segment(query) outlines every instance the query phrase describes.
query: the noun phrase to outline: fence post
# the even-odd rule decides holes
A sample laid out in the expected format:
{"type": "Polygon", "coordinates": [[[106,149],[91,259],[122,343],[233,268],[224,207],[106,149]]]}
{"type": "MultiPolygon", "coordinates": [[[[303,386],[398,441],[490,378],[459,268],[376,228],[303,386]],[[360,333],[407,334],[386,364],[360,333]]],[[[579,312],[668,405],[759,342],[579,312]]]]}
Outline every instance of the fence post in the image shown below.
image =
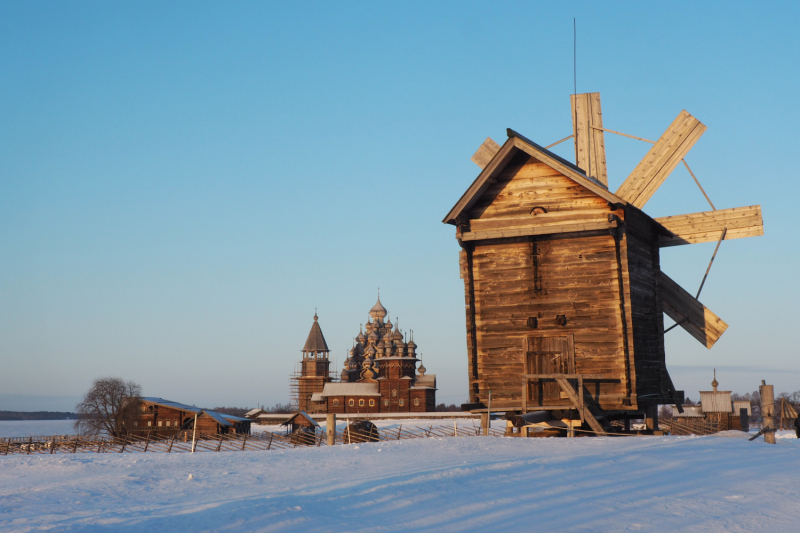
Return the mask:
{"type": "Polygon", "coordinates": [[[29,438],[29,443],[27,449],[27,454],[30,454],[32,446],[32,434],[29,438]]]}
{"type": "Polygon", "coordinates": [[[772,385],[766,385],[765,380],[762,380],[762,384],[759,388],[759,392],[761,400],[762,428],[764,432],[764,439],[766,443],[776,444],[775,438],[773,418],[774,412],[774,389],[772,385]]]}
{"type": "Polygon", "coordinates": [[[272,441],[274,437],[274,433],[270,433],[270,439],[268,445],[267,450],[270,450],[272,441]]]}
{"type": "Polygon", "coordinates": [[[402,424],[401,424],[398,431],[398,435],[397,440],[400,440],[401,436],[402,428],[402,424]]]}
{"type": "Polygon", "coordinates": [[[198,413],[196,413],[195,416],[194,420],[193,435],[193,439],[191,453],[194,453],[196,448],[196,441],[197,427],[197,423],[198,413]]]}
{"type": "Polygon", "coordinates": [[[481,428],[483,436],[488,436],[489,432],[489,413],[487,412],[485,413],[481,413],[481,428]]]}
{"type": "Polygon", "coordinates": [[[245,451],[245,447],[248,435],[245,432],[242,447],[242,451],[245,451]]]}
{"type": "Polygon", "coordinates": [[[146,453],[148,449],[149,445],[150,435],[151,437],[151,431],[148,431],[147,437],[145,445],[144,452],[142,453],[146,453]]]}
{"type": "Polygon", "coordinates": [[[173,444],[176,438],[180,433],[180,430],[173,435],[173,436],[170,442],[170,444],[168,448],[168,453],[171,453],[171,450],[173,446],[173,444]]]}
{"type": "Polygon", "coordinates": [[[336,427],[336,414],[327,414],[326,421],[327,445],[331,446],[335,445],[336,427]]]}
{"type": "Polygon", "coordinates": [[[76,453],[78,445],[79,438],[80,437],[76,435],[75,439],[75,443],[73,447],[73,452],[71,453],[76,453]]]}
{"type": "Polygon", "coordinates": [[[120,452],[118,453],[123,453],[125,449],[127,442],[127,433],[123,439],[123,441],[120,452]]]}

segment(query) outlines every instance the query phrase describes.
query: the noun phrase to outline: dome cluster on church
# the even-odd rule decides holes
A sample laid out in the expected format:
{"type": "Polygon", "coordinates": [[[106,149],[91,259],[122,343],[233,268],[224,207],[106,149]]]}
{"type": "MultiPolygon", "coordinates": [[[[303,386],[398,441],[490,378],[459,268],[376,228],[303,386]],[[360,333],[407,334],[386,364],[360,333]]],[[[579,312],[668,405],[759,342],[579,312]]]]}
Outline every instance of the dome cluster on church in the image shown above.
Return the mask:
{"type": "Polygon", "coordinates": [[[383,320],[389,315],[379,299],[369,312],[369,317],[367,322],[360,330],[344,364],[344,368],[341,373],[341,382],[372,381],[386,372],[381,372],[382,367],[386,368],[390,366],[389,361],[395,361],[392,365],[400,368],[401,374],[413,377],[418,359],[416,352],[417,346],[413,339],[406,343],[404,334],[400,331],[398,323],[392,324],[390,319],[383,320]]]}

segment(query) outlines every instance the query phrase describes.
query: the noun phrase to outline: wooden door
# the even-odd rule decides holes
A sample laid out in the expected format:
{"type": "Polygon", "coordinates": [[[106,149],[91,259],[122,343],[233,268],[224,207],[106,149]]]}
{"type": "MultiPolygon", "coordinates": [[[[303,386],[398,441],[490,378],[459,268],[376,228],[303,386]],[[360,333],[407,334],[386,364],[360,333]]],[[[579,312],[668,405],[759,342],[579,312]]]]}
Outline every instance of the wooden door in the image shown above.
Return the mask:
{"type": "MultiPolygon", "coordinates": [[[[574,352],[572,334],[561,336],[540,336],[527,338],[526,360],[525,364],[526,374],[575,374],[574,352]]],[[[568,405],[569,401],[561,398],[562,388],[553,380],[530,380],[528,387],[528,405],[568,405]]]]}

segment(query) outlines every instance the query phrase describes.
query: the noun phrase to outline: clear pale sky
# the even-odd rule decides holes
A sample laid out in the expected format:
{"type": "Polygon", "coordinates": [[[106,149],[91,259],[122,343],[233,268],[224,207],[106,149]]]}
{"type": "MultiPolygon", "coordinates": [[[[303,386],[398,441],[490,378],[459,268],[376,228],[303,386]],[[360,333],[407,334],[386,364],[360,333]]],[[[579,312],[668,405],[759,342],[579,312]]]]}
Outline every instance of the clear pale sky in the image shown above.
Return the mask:
{"type": "MultiPolygon", "coordinates": [[[[700,299],[731,326],[710,352],[679,328],[667,334],[667,363],[677,387],[691,397],[708,388],[714,364],[721,389],[752,392],[764,378],[782,392],[800,389],[795,333],[799,327],[797,134],[800,66],[799,3],[705,3],[363,2],[166,2],[4,2],[0,11],[0,409],[70,409],[96,376],[119,376],[141,383],[145,394],[206,406],[271,404],[288,401],[288,381],[317,310],[338,371],[377,294],[404,331],[413,329],[426,368],[438,376],[438,401],[461,403],[467,392],[463,283],[459,278],[454,228],[440,221],[480,171],[468,158],[488,135],[502,144],[508,126],[545,145],[571,134],[569,96],[573,89],[573,17],[577,17],[577,91],[601,91],[605,127],[655,140],[683,108],[709,127],[686,158],[718,208],[762,204],[766,236],[723,243],[700,299]]],[[[677,168],[644,209],[652,217],[709,210],[685,168],[677,168]]],[[[692,293],[698,287],[715,244],[708,243],[662,250],[662,269],[692,293]]],[[[610,189],[615,190],[650,145],[606,134],[610,189]]],[[[575,154],[568,141],[557,152],[572,160],[575,154]]]]}

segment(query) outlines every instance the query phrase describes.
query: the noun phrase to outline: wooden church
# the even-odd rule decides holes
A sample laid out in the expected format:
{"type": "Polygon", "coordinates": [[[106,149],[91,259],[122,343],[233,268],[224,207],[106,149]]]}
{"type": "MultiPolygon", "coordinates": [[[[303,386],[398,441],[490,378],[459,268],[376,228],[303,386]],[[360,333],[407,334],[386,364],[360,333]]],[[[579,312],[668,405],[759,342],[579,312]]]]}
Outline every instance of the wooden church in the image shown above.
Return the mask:
{"type": "Polygon", "coordinates": [[[575,144],[576,165],[510,129],[502,146],[488,138],[471,159],[483,169],[442,222],[456,226],[465,294],[470,404],[465,409],[486,409],[491,398],[491,409],[522,412],[547,410],[559,417],[581,418],[596,432],[609,431],[608,421],[646,415],[650,427],[657,426],[657,404],[682,403],[682,391],[676,391],[665,364],[663,313],[710,349],[728,325],[660,270],[659,253],[661,247],[763,235],[760,206],[708,211],[653,219],[641,209],[707,128],[684,110],[652,147],[615,193],[608,189],[603,132],[619,133],[603,128],[599,93],[572,95],[573,136],[575,144]]]}

